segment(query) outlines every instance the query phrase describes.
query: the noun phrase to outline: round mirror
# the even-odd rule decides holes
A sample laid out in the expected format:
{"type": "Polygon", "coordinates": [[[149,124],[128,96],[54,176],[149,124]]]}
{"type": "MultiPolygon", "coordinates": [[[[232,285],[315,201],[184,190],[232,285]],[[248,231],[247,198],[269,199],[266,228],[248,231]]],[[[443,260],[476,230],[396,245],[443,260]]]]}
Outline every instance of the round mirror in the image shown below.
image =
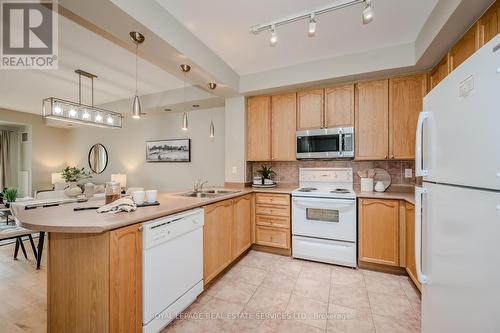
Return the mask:
{"type": "Polygon", "coordinates": [[[90,169],[95,173],[99,174],[103,172],[106,168],[108,163],[108,154],[106,148],[101,144],[96,144],[92,146],[89,152],[88,159],[90,169]]]}

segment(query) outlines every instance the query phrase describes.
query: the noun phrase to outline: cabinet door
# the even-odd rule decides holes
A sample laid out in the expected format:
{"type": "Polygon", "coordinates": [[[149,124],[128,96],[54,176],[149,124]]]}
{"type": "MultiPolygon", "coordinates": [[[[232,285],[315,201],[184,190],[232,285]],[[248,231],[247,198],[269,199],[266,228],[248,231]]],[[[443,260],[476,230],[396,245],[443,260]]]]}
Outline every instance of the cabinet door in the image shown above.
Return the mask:
{"type": "Polygon", "coordinates": [[[354,85],[345,85],[343,86],[333,87],[325,89],[325,126],[330,128],[339,127],[354,127],[354,85]]]}
{"type": "Polygon", "coordinates": [[[142,234],[139,230],[138,224],[114,230],[110,232],[110,302],[109,306],[110,312],[110,332],[142,332],[142,234]]]}
{"type": "Polygon", "coordinates": [[[399,200],[359,199],[359,260],[374,263],[395,266],[399,266],[399,200]]]}
{"type": "Polygon", "coordinates": [[[271,114],[270,96],[259,96],[257,97],[249,97],[247,103],[247,160],[252,161],[269,161],[271,158],[271,114]]]}
{"type": "Polygon", "coordinates": [[[315,89],[317,90],[312,90],[300,92],[297,95],[297,130],[303,130],[318,129],[323,127],[324,119],[324,89],[315,89]]]}
{"type": "Polygon", "coordinates": [[[231,263],[232,259],[231,252],[231,241],[233,214],[233,209],[232,200],[226,200],[205,207],[204,236],[203,234],[204,248],[204,283],[206,284],[231,263]]]}
{"type": "Polygon", "coordinates": [[[480,38],[479,33],[478,24],[474,24],[462,37],[451,49],[449,53],[450,69],[452,71],[458,67],[462,63],[470,57],[479,47],[479,40],[480,38]]]}
{"type": "Polygon", "coordinates": [[[251,232],[252,228],[251,221],[252,196],[253,195],[249,194],[238,198],[234,200],[233,205],[234,217],[233,221],[232,244],[232,259],[235,259],[251,246],[252,241],[251,238],[251,232]]]}
{"type": "Polygon", "coordinates": [[[408,274],[419,290],[421,287],[418,281],[416,273],[415,250],[415,208],[413,204],[406,203],[405,218],[406,242],[406,269],[408,274]]]}
{"type": "Polygon", "coordinates": [[[499,15],[500,13],[500,2],[498,1],[494,3],[478,21],[480,38],[480,45],[478,46],[483,46],[485,44],[499,33],[500,29],[499,25],[500,19],[499,15]]]}
{"type": "Polygon", "coordinates": [[[389,154],[391,159],[404,159],[406,160],[415,158],[415,134],[419,111],[422,111],[423,99],[426,94],[427,81],[425,74],[390,79],[389,84],[389,154]]]}
{"type": "Polygon", "coordinates": [[[355,142],[356,150],[355,157],[359,160],[378,160],[388,158],[388,119],[389,115],[388,96],[388,80],[380,80],[376,81],[357,83],[356,90],[355,142]]]}
{"type": "Polygon", "coordinates": [[[430,80],[429,85],[429,90],[431,90],[441,82],[449,73],[450,72],[448,54],[446,54],[442,60],[434,67],[430,73],[429,80],[430,80]]]}
{"type": "Polygon", "coordinates": [[[271,101],[272,119],[271,123],[272,145],[272,160],[281,161],[296,161],[296,138],[295,134],[296,128],[296,108],[297,104],[296,97],[296,93],[272,96],[271,101]]]}

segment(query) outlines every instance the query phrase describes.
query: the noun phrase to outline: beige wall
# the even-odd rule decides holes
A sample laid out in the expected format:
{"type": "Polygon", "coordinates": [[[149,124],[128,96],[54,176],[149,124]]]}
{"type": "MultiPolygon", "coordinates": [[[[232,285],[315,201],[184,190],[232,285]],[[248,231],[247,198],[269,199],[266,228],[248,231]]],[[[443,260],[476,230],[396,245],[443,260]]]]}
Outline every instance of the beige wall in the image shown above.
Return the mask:
{"type": "Polygon", "coordinates": [[[241,183],[245,182],[246,174],[246,164],[245,123],[245,114],[246,101],[244,96],[239,97],[229,98],[225,99],[225,114],[226,140],[225,147],[226,160],[225,167],[225,181],[241,183]]]}
{"type": "Polygon", "coordinates": [[[71,165],[84,166],[88,169],[88,151],[95,143],[102,143],[108,151],[109,157],[109,165],[101,175],[94,175],[92,182],[101,183],[109,181],[111,173],[126,173],[128,187],[144,187],[148,189],[157,189],[161,191],[173,191],[189,189],[197,178],[208,180],[209,185],[216,186],[224,185],[224,107],[214,109],[200,110],[189,112],[189,128],[187,132],[181,130],[182,113],[175,113],[158,116],[145,116],[140,120],[124,119],[124,127],[120,130],[112,130],[88,127],[76,128],[71,131],[70,143],[71,147],[68,156],[68,161],[71,165]],[[174,138],[191,138],[191,163],[145,163],[145,142],[149,140],[170,139],[174,138]],[[212,116],[215,126],[215,139],[209,139],[209,125],[212,116]]]}
{"type": "MultiPolygon", "coordinates": [[[[52,127],[47,127],[41,115],[38,115],[10,110],[0,109],[0,122],[5,123],[10,123],[18,125],[25,125],[31,133],[31,149],[26,149],[23,154],[31,156],[31,176],[32,190],[46,189],[51,187],[51,173],[61,170],[66,164],[66,157],[69,144],[68,142],[70,130],[61,129],[52,127]]],[[[29,169],[29,165],[24,161],[21,166],[24,169],[29,169]]]]}

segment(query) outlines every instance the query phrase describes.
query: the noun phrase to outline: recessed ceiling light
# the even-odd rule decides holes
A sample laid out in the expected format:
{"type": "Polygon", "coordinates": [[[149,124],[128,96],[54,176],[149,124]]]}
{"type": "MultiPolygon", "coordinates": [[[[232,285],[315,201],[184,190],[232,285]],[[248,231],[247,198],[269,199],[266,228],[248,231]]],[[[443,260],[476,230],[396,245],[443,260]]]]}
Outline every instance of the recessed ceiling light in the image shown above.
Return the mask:
{"type": "Polygon", "coordinates": [[[165,108],[164,111],[169,112],[173,110],[170,108],[165,108]]]}
{"type": "Polygon", "coordinates": [[[197,108],[201,106],[198,104],[193,104],[192,107],[197,108]]]}
{"type": "Polygon", "coordinates": [[[217,85],[216,83],[212,82],[211,81],[208,85],[209,89],[213,90],[216,89],[217,85]]]}

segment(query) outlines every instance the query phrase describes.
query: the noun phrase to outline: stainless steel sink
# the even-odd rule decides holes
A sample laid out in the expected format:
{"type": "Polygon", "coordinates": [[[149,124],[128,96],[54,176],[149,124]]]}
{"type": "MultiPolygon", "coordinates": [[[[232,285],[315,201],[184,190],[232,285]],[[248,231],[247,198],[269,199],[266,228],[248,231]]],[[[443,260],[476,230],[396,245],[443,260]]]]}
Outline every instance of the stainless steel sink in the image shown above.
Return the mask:
{"type": "Polygon", "coordinates": [[[238,190],[232,190],[216,189],[213,189],[209,190],[205,190],[201,192],[196,192],[192,191],[179,194],[180,196],[198,198],[213,198],[236,193],[241,192],[238,190]]]}
{"type": "Polygon", "coordinates": [[[217,189],[213,189],[211,190],[204,190],[203,193],[214,194],[223,195],[227,194],[231,194],[241,192],[238,190],[231,190],[217,189]]]}

